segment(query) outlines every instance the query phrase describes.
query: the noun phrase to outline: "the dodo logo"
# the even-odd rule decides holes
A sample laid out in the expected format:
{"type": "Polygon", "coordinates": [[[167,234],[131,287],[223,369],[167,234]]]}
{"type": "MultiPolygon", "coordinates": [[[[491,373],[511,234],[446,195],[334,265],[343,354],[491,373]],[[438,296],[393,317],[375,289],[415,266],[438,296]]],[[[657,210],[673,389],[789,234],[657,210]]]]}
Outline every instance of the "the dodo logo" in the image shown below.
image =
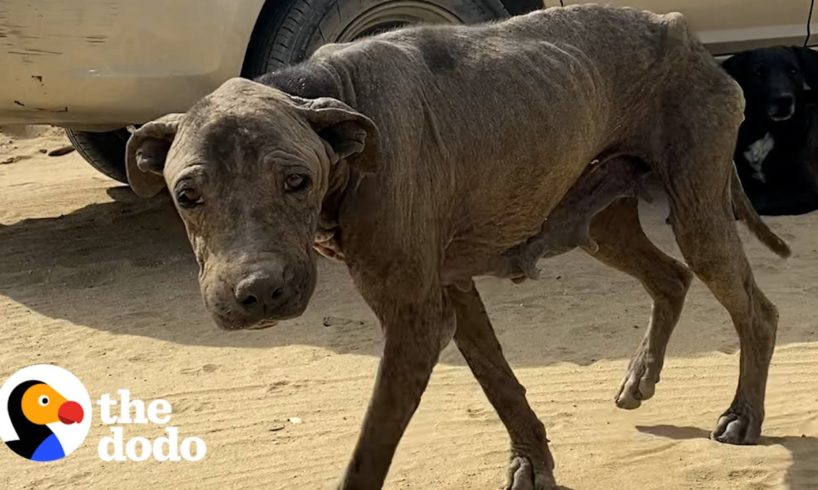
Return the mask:
{"type": "Polygon", "coordinates": [[[87,436],[91,423],[91,401],[88,393],[78,378],[68,371],[57,366],[40,364],[27,367],[16,372],[0,387],[0,436],[7,446],[19,455],[33,461],[44,462],[62,459],[77,449],[87,436]]]}

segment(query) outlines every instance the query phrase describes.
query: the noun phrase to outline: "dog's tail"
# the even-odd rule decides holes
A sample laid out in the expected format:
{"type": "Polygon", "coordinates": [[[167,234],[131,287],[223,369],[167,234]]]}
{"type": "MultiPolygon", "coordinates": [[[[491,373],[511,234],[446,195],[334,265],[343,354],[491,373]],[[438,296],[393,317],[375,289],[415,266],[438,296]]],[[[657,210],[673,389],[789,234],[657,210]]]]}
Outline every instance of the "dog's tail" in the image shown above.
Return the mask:
{"type": "Polygon", "coordinates": [[[733,171],[732,175],[731,190],[734,214],[738,219],[742,220],[753,234],[767,247],[782,258],[788,258],[791,254],[791,250],[785,241],[774,233],[761,219],[757,212],[756,212],[744,191],[736,169],[735,164],[732,164],[733,171]]]}

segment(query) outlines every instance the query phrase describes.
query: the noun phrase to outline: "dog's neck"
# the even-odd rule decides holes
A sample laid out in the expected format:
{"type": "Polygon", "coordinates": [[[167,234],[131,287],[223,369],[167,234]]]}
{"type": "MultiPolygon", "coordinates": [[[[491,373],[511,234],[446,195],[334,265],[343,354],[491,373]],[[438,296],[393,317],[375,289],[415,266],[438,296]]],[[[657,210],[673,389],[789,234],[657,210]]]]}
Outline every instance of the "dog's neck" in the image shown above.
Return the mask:
{"type": "Polygon", "coordinates": [[[289,94],[308,99],[316,99],[320,97],[330,97],[345,103],[355,109],[354,91],[348,89],[347,85],[343,83],[344,78],[343,74],[339,72],[338,68],[325,61],[308,60],[301,63],[283,68],[260,76],[255,81],[275,88],[289,94]]]}
{"type": "Polygon", "coordinates": [[[339,224],[339,213],[347,190],[351,184],[350,180],[353,176],[349,166],[344,159],[333,164],[333,168],[330,177],[327,191],[322,202],[314,244],[314,249],[326,257],[343,261],[343,254],[341,240],[341,232],[339,224]]]}

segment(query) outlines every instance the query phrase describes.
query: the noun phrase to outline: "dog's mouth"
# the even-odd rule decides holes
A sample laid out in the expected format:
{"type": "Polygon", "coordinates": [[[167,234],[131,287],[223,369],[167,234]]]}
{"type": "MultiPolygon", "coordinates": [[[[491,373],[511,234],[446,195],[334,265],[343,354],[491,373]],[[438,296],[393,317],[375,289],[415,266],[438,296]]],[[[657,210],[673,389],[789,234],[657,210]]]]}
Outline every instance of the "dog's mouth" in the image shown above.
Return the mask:
{"type": "Polygon", "coordinates": [[[298,317],[303,313],[303,309],[299,308],[300,309],[277,315],[273,318],[264,318],[260,319],[254,318],[248,318],[240,315],[230,314],[215,314],[211,313],[211,317],[216,325],[222,330],[228,331],[251,330],[255,331],[268,329],[277,326],[281,321],[293,319],[298,317]]]}
{"type": "Polygon", "coordinates": [[[255,324],[247,327],[246,330],[264,330],[276,326],[279,322],[276,320],[263,320],[255,324]]]}
{"type": "Polygon", "coordinates": [[[769,116],[772,121],[777,122],[782,122],[791,119],[792,116],[791,112],[790,114],[782,115],[771,115],[769,116]]]}
{"type": "Polygon", "coordinates": [[[768,108],[768,115],[771,120],[775,122],[779,122],[786,121],[792,118],[795,112],[795,106],[794,101],[787,101],[789,102],[771,104],[768,108]]]}

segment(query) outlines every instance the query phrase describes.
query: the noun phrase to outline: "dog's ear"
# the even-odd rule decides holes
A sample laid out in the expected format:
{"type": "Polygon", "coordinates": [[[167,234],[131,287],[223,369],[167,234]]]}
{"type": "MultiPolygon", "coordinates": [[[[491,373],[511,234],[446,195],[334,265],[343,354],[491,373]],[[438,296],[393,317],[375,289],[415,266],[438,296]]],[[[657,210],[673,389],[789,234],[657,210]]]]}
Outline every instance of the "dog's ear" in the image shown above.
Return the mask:
{"type": "Polygon", "coordinates": [[[745,51],[734,55],[722,62],[721,66],[731,77],[740,82],[745,78],[748,62],[750,57],[750,53],[745,51]]]}
{"type": "Polygon", "coordinates": [[[152,197],[161,191],[165,186],[165,181],[163,175],[166,157],[180,125],[184,118],[185,114],[170,114],[145,124],[131,134],[126,146],[126,171],[129,184],[134,192],[141,197],[152,197]]]}
{"type": "Polygon", "coordinates": [[[368,173],[376,171],[379,134],[378,128],[372,120],[337,99],[326,97],[314,99],[305,99],[298,97],[290,96],[299,113],[305,118],[316,132],[331,148],[338,160],[344,159],[356,155],[360,156],[356,161],[356,167],[359,171],[368,173]]]}
{"type": "Polygon", "coordinates": [[[799,47],[792,48],[797,58],[804,77],[805,89],[818,89],[818,53],[809,48],[799,47]]]}

